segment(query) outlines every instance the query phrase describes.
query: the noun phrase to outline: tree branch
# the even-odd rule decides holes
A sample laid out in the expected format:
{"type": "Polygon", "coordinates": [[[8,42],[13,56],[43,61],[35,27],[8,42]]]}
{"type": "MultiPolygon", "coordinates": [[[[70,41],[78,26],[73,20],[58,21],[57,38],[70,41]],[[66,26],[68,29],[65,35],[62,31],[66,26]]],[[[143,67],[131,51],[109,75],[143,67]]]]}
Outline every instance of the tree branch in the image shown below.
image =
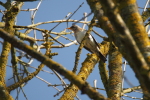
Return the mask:
{"type": "Polygon", "coordinates": [[[106,100],[106,98],[102,95],[96,91],[86,82],[85,82],[82,80],[72,72],[65,69],[63,66],[49,58],[34,50],[29,46],[23,43],[19,40],[18,40],[11,35],[4,31],[5,30],[0,29],[0,37],[1,37],[6,40],[13,45],[13,46],[22,50],[29,54],[29,55],[33,57],[44,64],[47,65],[48,68],[53,69],[58,72],[58,73],[62,75],[74,84],[78,86],[78,87],[81,91],[85,91],[83,93],[87,94],[90,98],[97,100],[97,99],[106,100]]]}

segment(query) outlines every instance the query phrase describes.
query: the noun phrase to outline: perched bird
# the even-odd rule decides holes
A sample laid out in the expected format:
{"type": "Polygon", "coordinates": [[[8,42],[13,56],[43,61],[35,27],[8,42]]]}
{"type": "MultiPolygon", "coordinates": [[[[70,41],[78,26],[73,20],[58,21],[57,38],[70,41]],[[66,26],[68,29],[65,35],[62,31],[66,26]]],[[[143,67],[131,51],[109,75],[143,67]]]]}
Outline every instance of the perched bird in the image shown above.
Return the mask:
{"type": "MultiPolygon", "coordinates": [[[[85,41],[84,48],[92,53],[95,53],[98,57],[99,55],[99,58],[105,62],[106,61],[107,61],[104,55],[100,52],[100,48],[98,44],[92,35],[89,34],[88,38],[85,39],[85,41]]],[[[76,25],[72,25],[70,28],[66,28],[72,30],[74,33],[76,39],[78,43],[82,43],[81,42],[84,37],[86,33],[86,30],[84,30],[80,27],[76,25]]]]}

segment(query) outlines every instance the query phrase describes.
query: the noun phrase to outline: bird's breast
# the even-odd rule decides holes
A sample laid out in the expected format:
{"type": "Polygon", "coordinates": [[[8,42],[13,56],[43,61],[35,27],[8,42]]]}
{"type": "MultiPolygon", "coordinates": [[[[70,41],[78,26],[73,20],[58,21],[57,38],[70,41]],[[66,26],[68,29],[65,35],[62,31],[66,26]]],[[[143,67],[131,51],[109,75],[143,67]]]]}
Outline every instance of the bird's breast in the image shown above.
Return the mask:
{"type": "Polygon", "coordinates": [[[75,35],[76,39],[80,44],[83,39],[86,33],[87,32],[77,32],[75,35]]]}

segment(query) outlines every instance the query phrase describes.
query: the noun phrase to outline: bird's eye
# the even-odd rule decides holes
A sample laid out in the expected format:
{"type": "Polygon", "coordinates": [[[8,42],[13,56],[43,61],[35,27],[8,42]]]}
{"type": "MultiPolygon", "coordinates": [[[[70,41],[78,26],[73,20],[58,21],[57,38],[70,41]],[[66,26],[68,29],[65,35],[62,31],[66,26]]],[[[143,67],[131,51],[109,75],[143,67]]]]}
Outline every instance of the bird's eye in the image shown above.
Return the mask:
{"type": "Polygon", "coordinates": [[[71,28],[75,28],[73,25],[71,28]]]}

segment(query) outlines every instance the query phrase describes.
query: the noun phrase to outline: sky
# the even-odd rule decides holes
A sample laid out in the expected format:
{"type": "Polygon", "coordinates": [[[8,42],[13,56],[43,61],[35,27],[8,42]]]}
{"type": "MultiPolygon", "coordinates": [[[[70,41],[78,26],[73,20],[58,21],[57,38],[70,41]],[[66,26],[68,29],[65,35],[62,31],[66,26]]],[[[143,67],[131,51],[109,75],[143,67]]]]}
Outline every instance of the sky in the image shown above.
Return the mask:
{"type": "MultiPolygon", "coordinates": [[[[73,12],[84,2],[84,3],[80,9],[75,13],[71,19],[79,20],[83,17],[83,13],[90,13],[90,9],[88,5],[85,0],[64,0],[60,2],[60,0],[43,0],[35,16],[34,23],[51,21],[56,20],[61,20],[70,12],[74,13],[73,12]]],[[[23,88],[25,93],[28,100],[56,100],[60,98],[62,94],[61,92],[58,96],[54,97],[58,92],[57,90],[52,87],[48,87],[48,86],[49,85],[42,81],[37,78],[33,78],[31,81],[27,82],[26,86],[24,87],[23,88]]],[[[59,55],[53,57],[53,60],[59,63],[69,70],[72,70],[74,66],[75,59],[75,55],[79,45],[71,45],[70,47],[62,48],[54,48],[53,47],[52,52],[58,52],[59,55]]],[[[26,26],[31,24],[31,18],[30,18],[32,13],[27,11],[21,11],[18,15],[16,25],[19,25],[26,26]]],[[[88,76],[87,82],[89,82],[93,87],[93,81],[97,79],[97,87],[102,88],[104,88],[101,82],[100,78],[97,64],[95,68],[89,77],[88,76]]],[[[52,84],[61,84],[60,80],[53,74],[50,74],[45,72],[41,72],[36,76],[40,77],[48,82],[52,84]]],[[[125,75],[128,79],[134,86],[138,86],[139,84],[133,72],[129,66],[127,66],[126,69],[125,75]]],[[[24,3],[22,9],[32,9],[38,6],[39,1],[35,1],[37,2],[28,2],[24,3]]],[[[62,23],[57,27],[52,31],[54,32],[60,32],[72,25],[72,22],[69,22],[67,27],[67,23],[62,23]]],[[[81,64],[85,59],[87,55],[89,52],[84,49],[83,48],[81,56],[80,54],[80,60],[78,65],[78,69],[80,69],[81,65],[81,64]]],[[[58,23],[49,23],[51,24],[47,24],[38,26],[38,28],[50,30],[58,23]]],[[[12,76],[12,74],[10,74],[12,70],[9,66],[7,69],[7,75],[6,77],[7,81],[7,85],[8,85],[12,84],[13,80],[9,80],[12,76]]],[[[80,91],[79,90],[78,97],[82,100],[90,100],[88,96],[84,95],[81,95],[80,91]]],[[[147,0],[137,0],[138,5],[139,7],[143,7],[145,5],[146,1],[147,0]]],[[[94,28],[98,33],[104,36],[106,36],[106,34],[102,30],[98,28],[94,28]]],[[[60,38],[57,40],[65,44],[69,43],[71,42],[63,38],[60,38]]],[[[139,97],[143,96],[139,93],[133,93],[131,94],[127,94],[127,95],[135,97],[139,97]]],[[[98,43],[102,42],[102,39],[93,33],[91,33],[96,39],[98,43]]],[[[40,63],[38,61],[34,60],[34,62],[30,65],[37,68],[40,63]]],[[[21,92],[18,98],[20,98],[17,100],[26,100],[22,92],[21,92]]],[[[36,31],[37,37],[37,39],[42,39],[42,37],[41,32],[36,31]]],[[[68,39],[75,40],[73,34],[66,35],[66,37],[70,38],[68,39]]],[[[11,92],[11,94],[15,99],[16,97],[16,90],[15,90],[11,92]]],[[[124,88],[129,88],[132,86],[129,86],[126,81],[124,84],[124,88]]],[[[45,66],[43,69],[52,72],[52,71],[45,66]]],[[[87,20],[90,21],[93,15],[90,15],[87,20]]],[[[36,71],[32,68],[29,68],[30,72],[36,71]]],[[[106,95],[104,91],[98,91],[102,93],[105,97],[106,95]]],[[[32,37],[34,36],[32,31],[29,35],[32,37]]],[[[0,10],[4,10],[5,9],[1,6],[0,5],[0,10]]],[[[58,89],[62,90],[62,86],[59,86],[58,89]]],[[[40,45],[44,42],[38,42],[39,46],[40,45]]],[[[68,85],[70,83],[65,79],[63,80],[65,80],[68,85]]],[[[132,100],[129,98],[125,97],[126,100],[132,100]]],[[[41,50],[42,54],[46,50],[41,50]]],[[[84,24],[78,24],[77,25],[81,26],[84,24]]],[[[2,16],[1,12],[0,14],[0,18],[2,16]]],[[[24,33],[25,30],[20,31],[24,33]]],[[[55,45],[59,45],[57,42],[55,45]]],[[[1,42],[3,40],[1,39],[0,39],[1,42]]],[[[9,62],[8,65],[11,65],[9,62]]],[[[65,30],[68,31],[69,33],[69,30],[65,30]]],[[[141,9],[140,12],[142,11],[141,9]]],[[[87,25],[86,28],[87,30],[87,25]]],[[[10,58],[9,61],[10,62],[10,58]]]]}

